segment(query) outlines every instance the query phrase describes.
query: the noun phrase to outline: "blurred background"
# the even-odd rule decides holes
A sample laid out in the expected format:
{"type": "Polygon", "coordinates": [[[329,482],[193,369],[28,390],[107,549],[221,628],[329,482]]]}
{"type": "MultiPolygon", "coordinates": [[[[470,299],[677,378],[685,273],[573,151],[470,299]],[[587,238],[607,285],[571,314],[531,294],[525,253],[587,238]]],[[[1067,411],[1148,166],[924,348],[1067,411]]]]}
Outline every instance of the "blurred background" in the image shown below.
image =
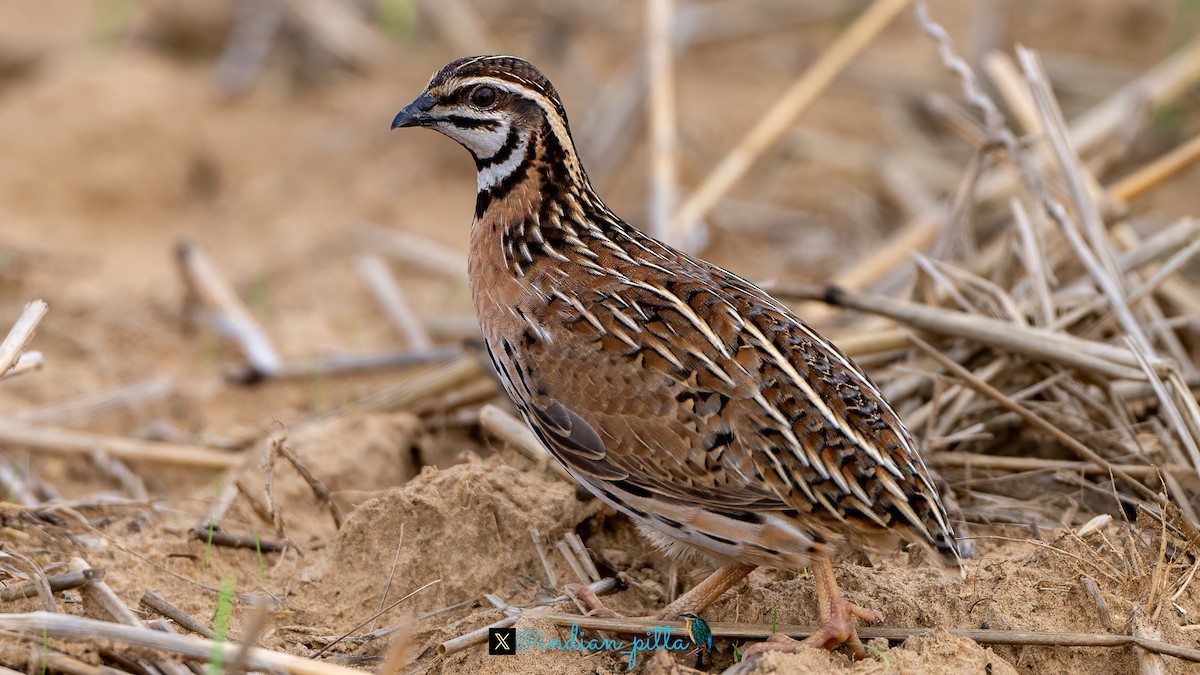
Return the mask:
{"type": "MultiPolygon", "coordinates": [[[[191,376],[195,364],[175,358],[181,340],[204,340],[209,374],[236,348],[203,333],[181,339],[177,318],[184,291],[174,250],[183,239],[205,247],[261,322],[286,362],[333,353],[375,352],[397,347],[397,330],[384,320],[358,266],[361,252],[383,252],[409,307],[436,337],[472,334],[464,261],[473,203],[475,171],[466,153],[434,132],[388,132],[390,119],[444,62],[471,53],[507,52],[525,57],[544,68],[565,101],[581,156],[599,192],[626,221],[648,227],[653,203],[646,61],[657,36],[647,28],[648,3],[623,1],[210,0],[46,0],[0,4],[0,318],[14,318],[22,301],[41,296],[55,308],[41,339],[58,372],[3,388],[0,400],[26,405],[168,371],[191,376]],[[419,240],[389,238],[395,232],[417,235],[419,240]]],[[[910,11],[902,11],[712,206],[689,245],[704,256],[756,281],[826,280],[853,266],[915,219],[950,200],[976,148],[979,123],[910,11]]],[[[715,0],[674,3],[668,22],[674,73],[672,204],[678,206],[869,3],[856,1],[715,0]]],[[[1068,120],[1098,104],[1188,44],[1200,23],[1200,5],[1189,0],[981,0],[930,2],[930,13],[979,72],[987,55],[1023,44],[1039,52],[1068,120]]],[[[1101,180],[1109,181],[1188,138],[1198,128],[1197,97],[1184,72],[1163,100],[1127,98],[1128,115],[1087,152],[1101,180]]],[[[1136,227],[1150,230],[1192,209],[1197,174],[1184,172],[1144,197],[1136,227]]],[[[252,405],[216,414],[251,425],[260,409],[252,405]]]]}
{"type": "MultiPolygon", "coordinates": [[[[6,252],[5,293],[20,277],[20,261],[46,254],[63,269],[41,293],[111,305],[134,297],[169,298],[174,271],[170,249],[182,235],[209,246],[235,280],[270,296],[265,309],[316,301],[286,273],[335,284],[337,256],[355,245],[355,225],[363,221],[416,234],[464,251],[473,203],[473,167],[462,150],[432,133],[387,133],[388,121],[444,62],[466,54],[502,52],[523,56],[544,68],[565,99],[581,154],[600,193],[631,223],[646,224],[650,195],[646,84],[645,2],[338,0],[48,0],[6,3],[0,10],[0,244],[6,252]]],[[[930,109],[962,98],[909,11],[905,12],[869,46],[712,211],[705,254],[756,279],[824,278],[903,224],[906,212],[888,173],[902,173],[935,199],[952,190],[973,149],[930,109]]],[[[683,199],[864,7],[866,1],[676,1],[673,19],[679,199],[683,199]]],[[[1103,99],[1187,42],[1200,24],[1200,7],[1189,0],[978,0],[931,2],[929,8],[967,59],[978,66],[984,54],[1020,43],[1039,51],[1068,118],[1103,99]]],[[[1122,167],[1157,154],[1195,127],[1195,95],[1191,92],[1129,119],[1122,167]]],[[[454,291],[407,279],[419,314],[470,308],[454,291]]],[[[325,326],[305,326],[305,348],[353,344],[333,306],[324,306],[325,326]]],[[[1186,174],[1153,196],[1168,219],[1192,182],[1186,174]]]]}
{"type": "MultiPolygon", "coordinates": [[[[828,281],[907,298],[918,274],[913,253],[963,268],[991,241],[998,260],[1019,255],[1001,160],[979,158],[993,135],[909,6],[868,39],[803,110],[794,110],[727,189],[709,190],[711,176],[811,67],[822,62],[871,3],[856,0],[42,0],[0,2],[0,326],[11,326],[26,301],[42,297],[51,307],[33,342],[46,367],[0,385],[0,483],[16,501],[34,504],[106,494],[162,498],[147,530],[129,528],[126,544],[170,569],[215,585],[228,573],[245,589],[261,582],[252,555],[225,555],[214,572],[187,528],[216,520],[237,499],[224,522],[230,530],[273,529],[259,502],[263,440],[285,427],[297,434],[298,452],[349,508],[432,467],[447,468],[494,452],[498,444],[479,432],[482,403],[505,401],[471,356],[478,340],[466,280],[466,250],[475,197],[475,167],[460,146],[429,130],[388,131],[392,118],[445,62],[468,54],[510,53],[538,64],[561,92],[581,157],[600,195],[627,221],[655,232],[702,190],[708,205],[673,241],[754,281],[786,285],[828,281]],[[159,442],[230,454],[181,469],[159,442]],[[380,415],[326,428],[327,415],[353,407],[380,415]],[[17,423],[104,436],[21,436],[17,423]],[[247,489],[231,466],[260,481],[247,489]]],[[[997,104],[1021,148],[1043,141],[1012,55],[1017,44],[1037,51],[1087,170],[1107,192],[1101,208],[1135,245],[1176,222],[1193,235],[1200,171],[1191,167],[1200,130],[1200,3],[1193,0],[929,0],[927,10],[997,104]],[[1149,179],[1138,170],[1181,149],[1177,160],[1149,179]]],[[[921,409],[926,447],[1074,456],[1042,438],[1033,444],[1012,415],[1002,430],[979,431],[995,408],[934,427],[941,383],[900,357],[912,349],[902,333],[882,351],[856,344],[868,368],[891,363],[882,379],[906,415],[921,409]]],[[[525,486],[532,502],[551,492],[559,498],[497,541],[536,572],[528,529],[592,531],[610,571],[637,568],[668,597],[684,584],[626,525],[605,530],[558,480],[525,486]]],[[[1099,489],[1071,484],[1030,510],[1024,501],[1048,495],[1047,483],[997,481],[996,496],[971,502],[973,521],[1079,524],[1095,513],[1121,513],[1102,476],[1099,489]]],[[[488,559],[470,580],[426,561],[420,547],[460,533],[419,535],[409,522],[410,590],[437,576],[445,580],[415,605],[429,611],[495,590],[509,576],[488,559]]],[[[325,583],[293,603],[322,609],[291,618],[335,634],[358,624],[364,603],[376,604],[378,575],[357,577],[356,595],[339,596],[345,582],[310,570],[299,576],[325,583]]],[[[291,539],[318,551],[339,535],[299,479],[280,489],[293,517],[291,539]]],[[[1171,294],[1163,344],[1196,382],[1195,292],[1171,294]]],[[[1081,438],[1094,442],[1114,418],[1081,394],[1038,403],[1079,412],[1081,438]]],[[[880,326],[809,304],[800,313],[839,338],[867,337],[880,326]]],[[[369,566],[390,554],[402,522],[353,529],[365,542],[351,558],[369,566]]],[[[1000,265],[978,273],[1027,302],[1035,294],[1000,265]]],[[[183,588],[173,600],[194,613],[211,615],[215,595],[183,588]]],[[[1048,236],[1046,254],[1058,268],[1082,275],[1062,239],[1048,236]]],[[[421,641],[421,650],[496,618],[473,616],[421,641]]],[[[1045,372],[1035,358],[1005,389],[1029,393],[1045,372]]],[[[495,453],[525,481],[550,480],[519,455],[495,453]]],[[[1108,319],[1101,317],[1078,332],[1120,345],[1108,319]]],[[[274,594],[296,582],[287,567],[261,576],[274,594]]],[[[131,603],[150,582],[109,576],[131,603]]],[[[280,633],[271,645],[292,650],[324,644],[280,633]]],[[[1200,491],[1191,470],[1175,494],[1188,504],[1200,491]]],[[[456,503],[474,503],[480,493],[437,484],[456,503]]],[[[949,611],[946,624],[977,627],[981,615],[949,611]]],[[[157,567],[141,568],[162,589],[175,583],[157,567]]],[[[1079,664],[1105,668],[1105,652],[1093,650],[1079,664]]],[[[1188,244],[1186,236],[1156,249],[1160,258],[1188,244]]],[[[1145,600],[1137,594],[1109,601],[1124,609],[1145,600]]],[[[947,593],[929,586],[925,604],[942,602],[947,593]]],[[[1125,458],[1130,450],[1114,441],[1106,457],[1125,458]]],[[[1002,301],[981,311],[1008,319],[1002,301]]],[[[964,364],[978,352],[955,342],[964,364]]],[[[1008,374],[1005,355],[986,366],[1008,374]]],[[[395,493],[407,509],[425,502],[395,493]]],[[[898,616],[920,624],[923,609],[898,616]]],[[[1083,610],[1063,604],[1059,620],[1083,610]]],[[[468,485],[492,485],[472,473],[468,485]]]]}

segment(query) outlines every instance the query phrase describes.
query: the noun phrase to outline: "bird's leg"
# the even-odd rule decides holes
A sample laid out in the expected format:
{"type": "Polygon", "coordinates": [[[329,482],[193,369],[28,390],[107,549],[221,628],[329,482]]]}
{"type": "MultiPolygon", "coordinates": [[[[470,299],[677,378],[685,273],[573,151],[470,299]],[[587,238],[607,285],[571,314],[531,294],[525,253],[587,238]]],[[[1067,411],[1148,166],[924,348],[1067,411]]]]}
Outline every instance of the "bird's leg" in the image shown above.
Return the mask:
{"type": "Polygon", "coordinates": [[[733,563],[718,569],[702,582],[678,598],[659,613],[656,618],[667,620],[673,620],[686,613],[698,614],[708,607],[753,571],[758,566],[739,563],[733,563]]]}
{"type": "Polygon", "coordinates": [[[877,612],[851,603],[843,597],[837,585],[832,564],[826,555],[816,555],[811,559],[820,620],[820,626],[816,632],[801,642],[782,634],[772,635],[767,641],[751,645],[743,654],[748,657],[772,651],[778,651],[794,653],[806,647],[832,649],[844,643],[853,643],[852,654],[856,660],[866,656],[857,634],[854,621],[855,616],[869,622],[881,621],[883,617],[877,612]]]}
{"type": "Polygon", "coordinates": [[[622,615],[606,607],[603,602],[588,585],[577,583],[570,583],[565,585],[564,589],[567,594],[576,600],[583,608],[586,616],[605,618],[624,618],[622,615]]]}
{"type": "MultiPolygon", "coordinates": [[[[706,579],[669,605],[656,615],[647,618],[672,620],[685,613],[699,613],[709,606],[756,568],[756,566],[738,563],[734,563],[718,569],[706,579]]],[[[566,585],[565,590],[584,606],[588,615],[606,618],[618,618],[622,616],[606,607],[591,589],[584,585],[575,583],[566,585]]]]}

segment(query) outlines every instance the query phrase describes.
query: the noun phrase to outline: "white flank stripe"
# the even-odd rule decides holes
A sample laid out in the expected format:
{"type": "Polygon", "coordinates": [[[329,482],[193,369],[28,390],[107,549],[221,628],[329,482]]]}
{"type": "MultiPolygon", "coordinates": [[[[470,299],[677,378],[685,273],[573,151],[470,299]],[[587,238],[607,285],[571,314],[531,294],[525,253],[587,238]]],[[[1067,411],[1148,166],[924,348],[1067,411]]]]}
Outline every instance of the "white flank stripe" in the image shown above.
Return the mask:
{"type": "Polygon", "coordinates": [[[634,332],[640,332],[641,330],[640,326],[621,310],[615,307],[608,306],[609,310],[618,321],[634,332]]]}
{"type": "Polygon", "coordinates": [[[851,428],[825,404],[823,400],[794,367],[752,323],[747,322],[744,327],[759,343],[763,350],[767,352],[775,362],[804,394],[806,398],[828,422],[840,431],[878,464],[897,477],[903,478],[903,474],[890,458],[885,458],[877,449],[851,428]]]}
{"type": "Polygon", "coordinates": [[[631,280],[632,285],[648,290],[670,303],[677,311],[691,322],[718,351],[724,358],[731,358],[729,351],[714,332],[709,324],[696,314],[682,299],[667,291],[651,284],[631,280]]]}
{"type": "Polygon", "coordinates": [[[811,462],[804,452],[802,445],[792,431],[789,422],[778,409],[768,403],[759,392],[753,398],[763,410],[767,412],[780,426],[780,430],[787,440],[793,447],[795,456],[806,466],[810,466],[825,478],[828,478],[824,465],[819,462],[811,462]]]}

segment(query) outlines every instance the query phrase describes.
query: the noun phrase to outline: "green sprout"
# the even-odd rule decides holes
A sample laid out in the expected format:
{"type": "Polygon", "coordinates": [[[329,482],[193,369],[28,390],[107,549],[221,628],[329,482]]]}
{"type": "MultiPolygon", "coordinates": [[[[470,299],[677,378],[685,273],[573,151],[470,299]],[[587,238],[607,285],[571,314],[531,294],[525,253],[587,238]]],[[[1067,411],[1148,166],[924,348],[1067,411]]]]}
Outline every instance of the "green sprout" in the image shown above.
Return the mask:
{"type": "Polygon", "coordinates": [[[232,606],[233,592],[233,580],[227,577],[222,580],[215,615],[213,621],[213,648],[210,658],[210,662],[208,671],[209,675],[223,675],[224,649],[232,606]]]}

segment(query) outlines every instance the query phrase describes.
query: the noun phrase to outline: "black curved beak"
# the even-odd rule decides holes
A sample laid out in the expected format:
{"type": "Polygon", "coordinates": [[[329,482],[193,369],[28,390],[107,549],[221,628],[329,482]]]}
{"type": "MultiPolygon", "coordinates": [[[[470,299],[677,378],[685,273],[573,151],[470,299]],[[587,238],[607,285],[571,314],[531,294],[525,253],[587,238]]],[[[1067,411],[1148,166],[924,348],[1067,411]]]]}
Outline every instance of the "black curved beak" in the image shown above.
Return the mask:
{"type": "Polygon", "coordinates": [[[438,118],[428,114],[429,110],[436,104],[436,100],[427,93],[423,94],[399,112],[392,122],[391,129],[418,126],[427,126],[438,118]]]}

